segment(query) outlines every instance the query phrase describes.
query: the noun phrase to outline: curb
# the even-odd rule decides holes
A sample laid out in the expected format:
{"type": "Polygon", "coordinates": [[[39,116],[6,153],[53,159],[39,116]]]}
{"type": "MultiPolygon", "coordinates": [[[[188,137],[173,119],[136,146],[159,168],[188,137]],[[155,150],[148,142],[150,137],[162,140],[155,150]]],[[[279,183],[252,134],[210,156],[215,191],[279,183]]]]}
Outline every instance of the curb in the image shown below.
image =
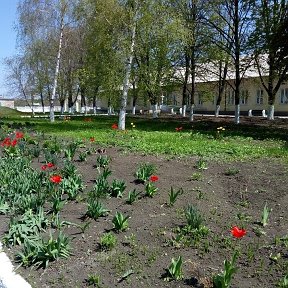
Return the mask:
{"type": "Polygon", "coordinates": [[[14,268],[10,260],[6,254],[4,252],[2,248],[2,244],[0,241],[0,288],[32,288],[30,284],[29,284],[19,275],[14,272],[14,268]]]}

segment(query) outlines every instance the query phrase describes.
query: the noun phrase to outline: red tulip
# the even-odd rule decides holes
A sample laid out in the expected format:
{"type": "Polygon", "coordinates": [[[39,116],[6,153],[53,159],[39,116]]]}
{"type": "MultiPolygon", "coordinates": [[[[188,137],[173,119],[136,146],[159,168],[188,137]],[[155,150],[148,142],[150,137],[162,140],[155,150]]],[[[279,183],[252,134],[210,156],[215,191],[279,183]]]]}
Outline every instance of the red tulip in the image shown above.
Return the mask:
{"type": "Polygon", "coordinates": [[[47,165],[43,165],[42,167],[41,165],[41,170],[45,171],[46,170],[48,166],[47,165]]]}
{"type": "Polygon", "coordinates": [[[110,127],[113,129],[118,129],[118,125],[115,123],[110,127]]]}
{"type": "Polygon", "coordinates": [[[246,230],[244,229],[240,229],[239,227],[235,226],[233,228],[232,226],[231,233],[235,238],[242,238],[245,234],[246,236],[246,230]]]}
{"type": "Polygon", "coordinates": [[[177,131],[175,132],[178,132],[182,130],[184,128],[182,127],[178,127],[174,129],[177,131]]]}
{"type": "Polygon", "coordinates": [[[50,181],[54,183],[58,184],[62,181],[62,177],[59,175],[54,175],[50,177],[50,181]]]}
{"type": "Polygon", "coordinates": [[[159,177],[155,175],[151,175],[153,176],[150,176],[150,181],[153,182],[160,180],[159,179],[159,177]]]}
{"type": "Polygon", "coordinates": [[[16,139],[20,139],[24,137],[24,133],[22,132],[18,131],[14,134],[16,135],[16,139]]]}
{"type": "Polygon", "coordinates": [[[47,167],[50,168],[54,167],[55,165],[53,163],[49,162],[48,164],[47,162],[47,167]]]}
{"type": "Polygon", "coordinates": [[[90,137],[90,142],[95,142],[95,138],[94,137],[90,137]]]}
{"type": "Polygon", "coordinates": [[[17,142],[17,140],[15,138],[11,143],[12,148],[13,147],[16,146],[17,142]]]}
{"type": "Polygon", "coordinates": [[[4,146],[9,147],[11,144],[11,139],[8,137],[6,137],[1,144],[2,147],[6,147],[4,146]]]}

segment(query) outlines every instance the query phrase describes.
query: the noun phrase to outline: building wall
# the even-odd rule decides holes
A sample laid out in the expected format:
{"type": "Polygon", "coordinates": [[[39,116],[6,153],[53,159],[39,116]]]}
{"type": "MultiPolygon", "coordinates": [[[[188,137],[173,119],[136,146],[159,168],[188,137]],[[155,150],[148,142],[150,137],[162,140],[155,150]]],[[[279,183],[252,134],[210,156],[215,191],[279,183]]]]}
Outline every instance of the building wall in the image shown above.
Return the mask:
{"type": "Polygon", "coordinates": [[[0,106],[4,107],[8,107],[9,108],[14,109],[14,100],[2,100],[4,99],[0,100],[0,106]]]}
{"type": "MultiPolygon", "coordinates": [[[[242,111],[257,110],[267,110],[269,106],[268,103],[268,95],[261,83],[259,78],[249,78],[242,80],[240,88],[240,110],[242,111]]],[[[208,83],[196,83],[196,90],[194,102],[195,111],[214,111],[216,106],[216,102],[218,94],[218,89],[217,82],[210,82],[208,83]]],[[[288,83],[283,83],[280,87],[276,95],[275,102],[275,112],[284,112],[288,113],[288,83]]],[[[221,103],[221,111],[233,112],[235,109],[235,98],[233,89],[227,84],[224,91],[221,103]]],[[[181,108],[182,102],[182,89],[180,88],[165,96],[164,100],[164,104],[181,108]]],[[[189,102],[187,106],[189,106],[189,102]]]]}

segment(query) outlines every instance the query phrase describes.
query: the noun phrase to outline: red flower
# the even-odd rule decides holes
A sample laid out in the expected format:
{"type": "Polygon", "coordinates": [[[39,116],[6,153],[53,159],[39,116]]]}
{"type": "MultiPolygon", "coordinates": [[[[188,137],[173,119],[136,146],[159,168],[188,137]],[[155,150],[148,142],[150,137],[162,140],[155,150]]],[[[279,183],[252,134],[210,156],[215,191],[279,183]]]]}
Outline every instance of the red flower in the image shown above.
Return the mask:
{"type": "Polygon", "coordinates": [[[242,238],[245,234],[246,236],[246,230],[244,229],[240,229],[239,227],[235,226],[233,228],[232,226],[231,233],[235,238],[242,238]]]}
{"type": "Polygon", "coordinates": [[[54,167],[55,165],[53,163],[49,162],[48,164],[47,162],[47,167],[50,168],[54,167]]]}
{"type": "Polygon", "coordinates": [[[118,125],[115,123],[110,127],[113,129],[118,129],[118,125]]]}
{"type": "Polygon", "coordinates": [[[14,134],[16,135],[16,139],[20,139],[24,137],[24,133],[22,132],[18,131],[14,134]]]}
{"type": "Polygon", "coordinates": [[[8,137],[6,137],[1,144],[2,147],[6,147],[4,146],[9,147],[11,144],[11,139],[8,137]]]}
{"type": "Polygon", "coordinates": [[[176,132],[177,132],[181,131],[183,128],[184,127],[177,127],[175,128],[176,132]]]}
{"type": "Polygon", "coordinates": [[[54,183],[58,184],[62,181],[62,177],[59,175],[54,175],[50,177],[50,181],[54,183]]]}
{"type": "Polygon", "coordinates": [[[153,182],[160,180],[159,179],[159,177],[155,175],[151,175],[153,176],[150,176],[150,181],[153,182]]]}
{"type": "Polygon", "coordinates": [[[13,147],[17,144],[17,140],[15,138],[11,143],[12,148],[13,147]]]}
{"type": "Polygon", "coordinates": [[[90,137],[90,142],[95,142],[95,137],[90,137]]]}
{"type": "Polygon", "coordinates": [[[45,171],[48,167],[47,165],[43,165],[42,167],[41,165],[41,170],[45,171]]]}

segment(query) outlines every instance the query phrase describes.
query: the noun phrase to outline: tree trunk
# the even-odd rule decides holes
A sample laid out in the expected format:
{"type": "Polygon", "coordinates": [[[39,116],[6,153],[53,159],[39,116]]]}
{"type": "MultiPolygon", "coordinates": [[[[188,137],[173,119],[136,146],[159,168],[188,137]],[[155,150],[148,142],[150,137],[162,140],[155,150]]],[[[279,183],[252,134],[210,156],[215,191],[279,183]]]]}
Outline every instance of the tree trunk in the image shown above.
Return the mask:
{"type": "Polygon", "coordinates": [[[235,124],[239,124],[240,122],[240,104],[236,104],[238,105],[235,105],[235,124]]]}
{"type": "Polygon", "coordinates": [[[120,130],[125,130],[125,123],[126,115],[127,101],[129,86],[129,82],[131,71],[132,64],[134,51],[136,34],[136,27],[137,11],[136,9],[133,22],[132,33],[131,38],[130,51],[126,67],[126,72],[124,81],[123,86],[123,93],[121,99],[121,104],[119,113],[118,128],[120,130]]]}
{"type": "Polygon", "coordinates": [[[136,115],[136,106],[133,105],[132,110],[132,115],[136,115]]]}
{"type": "Polygon", "coordinates": [[[274,120],[274,104],[270,104],[272,105],[269,105],[268,114],[268,120],[274,120]]]}
{"type": "Polygon", "coordinates": [[[220,109],[220,105],[216,105],[215,116],[215,117],[219,117],[220,109]]]}
{"type": "Polygon", "coordinates": [[[50,100],[50,122],[54,122],[55,121],[54,108],[54,101],[56,93],[58,78],[59,71],[60,65],[61,56],[62,44],[63,37],[64,23],[64,15],[62,15],[61,18],[60,33],[58,51],[56,65],[54,77],[54,81],[52,94],[50,100]]]}
{"type": "Polygon", "coordinates": [[[234,26],[235,32],[234,30],[235,52],[235,123],[238,124],[240,123],[240,84],[241,80],[240,75],[240,49],[239,28],[239,4],[238,0],[234,0],[235,5],[234,26]]]}
{"type": "Polygon", "coordinates": [[[45,108],[44,99],[42,91],[41,90],[40,96],[42,109],[42,113],[45,114],[45,108]]]}
{"type": "Polygon", "coordinates": [[[152,106],[152,111],[153,119],[159,118],[158,117],[158,106],[159,105],[155,104],[150,105],[152,106]]]}
{"type": "Polygon", "coordinates": [[[188,54],[188,49],[186,49],[185,54],[185,69],[184,82],[182,94],[182,117],[186,117],[187,100],[188,98],[188,83],[190,68],[190,60],[191,60],[188,54]]]}
{"type": "Polygon", "coordinates": [[[194,121],[194,104],[190,106],[190,108],[189,121],[192,122],[194,121]]]}
{"type": "Polygon", "coordinates": [[[95,94],[93,97],[93,114],[96,115],[97,113],[97,98],[95,94]]]}
{"type": "Polygon", "coordinates": [[[185,104],[183,105],[182,106],[182,117],[186,117],[186,115],[187,105],[185,104]]]}

